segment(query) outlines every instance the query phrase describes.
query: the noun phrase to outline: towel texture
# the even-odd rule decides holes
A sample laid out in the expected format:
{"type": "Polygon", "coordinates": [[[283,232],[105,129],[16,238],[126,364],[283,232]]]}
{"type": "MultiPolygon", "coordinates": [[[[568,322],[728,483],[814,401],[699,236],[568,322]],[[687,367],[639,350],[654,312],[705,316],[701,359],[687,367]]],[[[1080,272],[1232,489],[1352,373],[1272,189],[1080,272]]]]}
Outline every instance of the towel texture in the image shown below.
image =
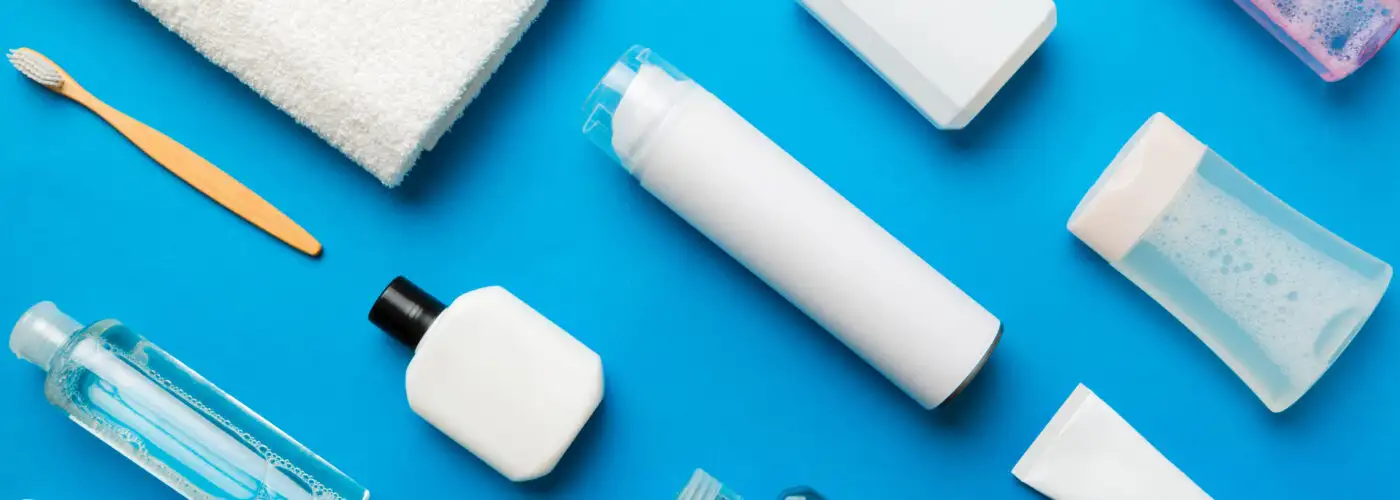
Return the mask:
{"type": "Polygon", "coordinates": [[[207,57],[350,157],[390,187],[398,185],[424,150],[430,150],[473,99],[548,1],[544,0],[134,0],[207,57]]]}

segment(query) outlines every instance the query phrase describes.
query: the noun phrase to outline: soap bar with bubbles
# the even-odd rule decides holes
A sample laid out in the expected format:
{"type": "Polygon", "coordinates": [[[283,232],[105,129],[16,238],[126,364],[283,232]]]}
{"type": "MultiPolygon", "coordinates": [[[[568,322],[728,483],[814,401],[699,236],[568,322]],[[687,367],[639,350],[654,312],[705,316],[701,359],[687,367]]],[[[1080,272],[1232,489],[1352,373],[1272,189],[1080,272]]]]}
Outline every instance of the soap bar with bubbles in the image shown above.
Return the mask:
{"type": "Polygon", "coordinates": [[[1393,277],[1391,266],[1359,249],[1300,214],[1255,183],[1167,117],[1157,113],[1138,131],[1083,199],[1069,221],[1068,229],[1167,309],[1206,344],[1275,412],[1282,412],[1298,400],[1333,363],[1372,314],[1393,277]]]}
{"type": "Polygon", "coordinates": [[[1350,75],[1371,59],[1391,38],[1400,26],[1400,0],[1234,0],[1245,10],[1327,81],[1338,81],[1350,75]]]}

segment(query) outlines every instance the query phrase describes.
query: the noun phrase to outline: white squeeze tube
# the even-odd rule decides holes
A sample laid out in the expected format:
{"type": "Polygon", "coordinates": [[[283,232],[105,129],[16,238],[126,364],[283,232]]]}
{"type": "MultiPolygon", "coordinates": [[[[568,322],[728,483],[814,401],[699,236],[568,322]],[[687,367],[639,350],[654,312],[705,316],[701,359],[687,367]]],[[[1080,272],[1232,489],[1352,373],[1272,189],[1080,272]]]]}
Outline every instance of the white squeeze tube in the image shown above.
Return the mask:
{"type": "Polygon", "coordinates": [[[1001,335],[1001,322],[715,96],[644,47],[633,47],[613,66],[586,102],[584,133],[639,180],[642,186],[866,360],[925,408],[934,408],[964,388],[984,364],[1001,335]]]}
{"type": "Polygon", "coordinates": [[[1013,469],[1013,475],[1047,497],[1057,500],[1207,500],[1211,498],[1157,450],[1116,412],[1081,383],[1062,406],[1013,469]]]}

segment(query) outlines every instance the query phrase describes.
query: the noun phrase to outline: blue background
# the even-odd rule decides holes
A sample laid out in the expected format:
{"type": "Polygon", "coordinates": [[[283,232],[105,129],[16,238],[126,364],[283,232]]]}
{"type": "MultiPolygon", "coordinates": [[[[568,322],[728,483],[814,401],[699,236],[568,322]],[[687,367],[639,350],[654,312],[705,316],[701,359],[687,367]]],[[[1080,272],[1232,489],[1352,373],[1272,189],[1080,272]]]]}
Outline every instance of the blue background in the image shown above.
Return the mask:
{"type": "MultiPolygon", "coordinates": [[[[43,50],[101,98],[190,146],[292,215],[326,244],[324,259],[310,260],[250,228],[165,172],[87,111],[0,69],[0,316],[8,318],[47,298],[84,321],[119,317],[372,489],[376,498],[671,498],[699,466],[755,499],[769,498],[785,486],[809,482],[834,499],[1037,498],[1010,475],[1010,468],[1077,383],[1087,383],[1208,492],[1222,499],[1376,497],[1387,491],[1397,465],[1400,327],[1391,296],[1330,373],[1290,411],[1274,415],[1193,335],[1063,229],[1071,210],[1124,141],[1152,112],[1165,111],[1260,183],[1325,226],[1383,259],[1400,261],[1395,145],[1400,134],[1400,49],[1391,48],[1347,81],[1327,85],[1230,1],[1216,0],[1161,2],[1062,0],[1054,35],[966,131],[938,132],[794,2],[783,0],[555,0],[456,127],[397,190],[389,190],[194,51],[129,1],[9,2],[0,18],[0,45],[43,50]],[[580,134],[582,101],[609,64],[634,42],[649,45],[721,97],[1003,320],[1007,335],[987,368],[958,401],[928,413],[650,196],[580,134]],[[512,485],[411,413],[404,399],[403,372],[411,353],[370,326],[364,315],[383,284],[403,273],[446,300],[483,285],[504,285],[603,355],[608,383],[604,405],[553,475],[534,484],[512,485]]],[[[170,498],[174,494],[45,403],[40,370],[18,360],[0,363],[0,499],[170,498]]]]}

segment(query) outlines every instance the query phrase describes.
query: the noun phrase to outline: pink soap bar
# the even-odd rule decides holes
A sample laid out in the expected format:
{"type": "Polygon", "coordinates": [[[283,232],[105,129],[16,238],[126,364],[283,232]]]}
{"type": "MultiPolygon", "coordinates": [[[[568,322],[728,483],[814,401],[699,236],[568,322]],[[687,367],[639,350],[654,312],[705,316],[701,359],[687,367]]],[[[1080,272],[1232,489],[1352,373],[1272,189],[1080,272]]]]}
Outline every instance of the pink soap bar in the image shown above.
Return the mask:
{"type": "Polygon", "coordinates": [[[1400,26],[1400,0],[1234,0],[1327,81],[1338,81],[1348,76],[1368,61],[1387,43],[1400,26]]]}

